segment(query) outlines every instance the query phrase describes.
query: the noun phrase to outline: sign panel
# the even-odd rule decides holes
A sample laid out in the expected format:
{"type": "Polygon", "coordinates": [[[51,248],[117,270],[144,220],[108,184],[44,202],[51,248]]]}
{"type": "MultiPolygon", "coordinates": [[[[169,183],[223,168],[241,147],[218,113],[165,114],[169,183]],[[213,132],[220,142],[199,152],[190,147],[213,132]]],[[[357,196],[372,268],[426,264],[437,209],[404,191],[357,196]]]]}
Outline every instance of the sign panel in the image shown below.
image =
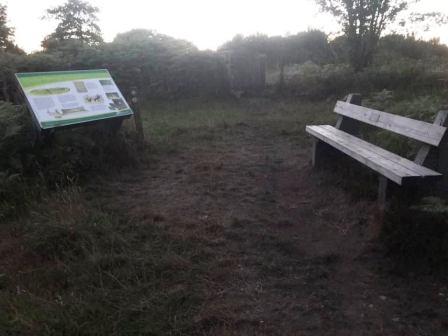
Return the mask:
{"type": "Polygon", "coordinates": [[[17,73],[16,77],[21,87],[41,129],[47,129],[77,124],[92,121],[133,115],[132,111],[113,80],[108,70],[86,70],[82,71],[65,71],[30,73],[17,73]]]}

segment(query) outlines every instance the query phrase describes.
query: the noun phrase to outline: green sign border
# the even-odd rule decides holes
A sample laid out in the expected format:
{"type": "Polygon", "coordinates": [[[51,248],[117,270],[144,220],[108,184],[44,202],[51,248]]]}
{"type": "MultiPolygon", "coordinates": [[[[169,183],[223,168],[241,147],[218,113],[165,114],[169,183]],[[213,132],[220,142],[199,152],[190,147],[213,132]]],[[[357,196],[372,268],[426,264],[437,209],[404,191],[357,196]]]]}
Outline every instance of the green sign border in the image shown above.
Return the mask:
{"type": "Polygon", "coordinates": [[[106,112],[96,115],[64,120],[39,121],[28,99],[26,92],[33,87],[64,81],[68,81],[92,79],[111,79],[114,83],[118,91],[121,92],[107,69],[95,69],[93,70],[78,70],[60,71],[42,72],[16,73],[15,76],[23,92],[30,110],[31,111],[36,122],[42,130],[44,130],[66,126],[74,126],[89,122],[105,120],[106,119],[129,117],[133,115],[132,109],[128,109],[116,112],[106,112]]]}

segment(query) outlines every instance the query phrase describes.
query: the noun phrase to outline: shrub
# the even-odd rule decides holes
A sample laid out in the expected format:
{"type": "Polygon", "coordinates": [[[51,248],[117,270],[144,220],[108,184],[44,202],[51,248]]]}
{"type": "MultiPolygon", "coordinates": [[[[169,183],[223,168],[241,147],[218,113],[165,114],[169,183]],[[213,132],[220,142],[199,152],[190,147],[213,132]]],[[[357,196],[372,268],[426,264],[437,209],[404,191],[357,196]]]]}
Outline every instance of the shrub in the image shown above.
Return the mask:
{"type": "Polygon", "coordinates": [[[174,57],[172,63],[167,72],[167,84],[170,96],[180,97],[185,96],[195,97],[196,96],[225,96],[229,91],[229,84],[227,70],[224,63],[224,59],[218,55],[208,52],[194,52],[174,57]]]}
{"type": "Polygon", "coordinates": [[[385,64],[393,60],[400,58],[419,60],[429,60],[435,57],[445,58],[448,57],[448,46],[441,44],[436,40],[425,41],[416,39],[412,36],[405,36],[397,34],[392,34],[384,37],[380,40],[379,46],[375,60],[376,62],[385,64]]]}
{"type": "Polygon", "coordinates": [[[361,72],[357,74],[355,87],[360,90],[366,92],[385,89],[390,90],[418,90],[432,88],[440,87],[440,80],[447,73],[446,68],[442,65],[438,65],[434,63],[428,64],[425,62],[418,60],[399,59],[380,65],[373,65],[365,69],[361,72]]]}
{"type": "Polygon", "coordinates": [[[323,98],[335,95],[341,96],[349,92],[359,92],[367,94],[373,91],[390,90],[419,92],[426,91],[431,91],[443,89],[444,84],[442,80],[447,77],[448,71],[448,63],[443,63],[431,62],[427,63],[419,60],[403,59],[399,59],[388,63],[373,65],[360,72],[355,72],[348,64],[335,64],[319,65],[309,62],[297,65],[287,67],[285,78],[284,93],[312,98],[323,98]]]}
{"type": "Polygon", "coordinates": [[[17,210],[16,207],[25,203],[31,187],[27,185],[23,178],[23,174],[26,164],[32,160],[32,154],[29,150],[32,146],[32,140],[30,124],[30,119],[24,108],[11,105],[0,101],[0,204],[0,219],[9,214],[17,210]]]}
{"type": "Polygon", "coordinates": [[[37,140],[30,116],[24,107],[0,102],[0,165],[0,219],[16,213],[21,208],[26,208],[30,200],[37,197],[46,190],[65,185],[70,185],[76,180],[81,180],[98,173],[135,165],[139,162],[139,156],[133,133],[123,130],[115,134],[111,134],[105,123],[87,126],[81,128],[59,131],[42,141],[37,140]]]}
{"type": "MultiPolygon", "coordinates": [[[[373,92],[363,100],[363,105],[367,107],[384,111],[414,119],[426,121],[432,123],[437,113],[442,107],[446,101],[443,96],[431,95],[412,96],[408,94],[404,96],[388,90],[384,90],[379,92],[373,92]]],[[[388,131],[375,129],[375,132],[364,132],[368,140],[392,151],[413,160],[422,144],[416,141],[406,137],[400,136],[388,131]]]]}
{"type": "Polygon", "coordinates": [[[296,95],[314,98],[320,98],[332,95],[342,94],[348,92],[352,86],[354,80],[355,74],[350,66],[341,64],[329,64],[320,66],[311,62],[307,62],[296,66],[294,73],[287,78],[286,83],[286,91],[296,95]]]}

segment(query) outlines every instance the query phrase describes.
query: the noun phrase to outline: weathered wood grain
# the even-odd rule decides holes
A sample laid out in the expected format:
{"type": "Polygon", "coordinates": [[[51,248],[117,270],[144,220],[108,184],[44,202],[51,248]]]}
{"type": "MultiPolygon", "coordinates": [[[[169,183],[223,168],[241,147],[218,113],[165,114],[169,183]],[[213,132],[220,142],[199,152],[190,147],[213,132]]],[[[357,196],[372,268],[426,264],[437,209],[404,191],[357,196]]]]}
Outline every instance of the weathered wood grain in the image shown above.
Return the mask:
{"type": "MultiPolygon", "coordinates": [[[[356,136],[360,136],[360,130],[361,122],[352,118],[349,118],[342,115],[339,115],[336,124],[336,128],[356,136]]],[[[359,94],[350,94],[346,97],[345,102],[347,103],[361,106],[362,104],[362,96],[359,94]]]]}
{"type": "Polygon", "coordinates": [[[351,135],[328,125],[320,126],[307,126],[305,131],[322,141],[334,147],[396,183],[402,185],[413,180],[418,180],[439,178],[443,175],[437,172],[416,164],[415,163],[351,135]]]}
{"type": "Polygon", "coordinates": [[[413,173],[423,176],[432,175],[434,171],[417,163],[402,157],[396,154],[361,139],[355,137],[345,132],[341,132],[333,127],[329,125],[324,125],[320,126],[327,130],[342,138],[344,138],[350,141],[355,140],[358,146],[363,147],[368,150],[375,153],[379,156],[381,156],[393,162],[402,166],[413,173]]]}
{"type": "Polygon", "coordinates": [[[391,131],[396,133],[419,141],[437,147],[440,143],[446,131],[446,127],[396,115],[344,102],[338,101],[334,111],[339,114],[371,125],[391,131]]]}

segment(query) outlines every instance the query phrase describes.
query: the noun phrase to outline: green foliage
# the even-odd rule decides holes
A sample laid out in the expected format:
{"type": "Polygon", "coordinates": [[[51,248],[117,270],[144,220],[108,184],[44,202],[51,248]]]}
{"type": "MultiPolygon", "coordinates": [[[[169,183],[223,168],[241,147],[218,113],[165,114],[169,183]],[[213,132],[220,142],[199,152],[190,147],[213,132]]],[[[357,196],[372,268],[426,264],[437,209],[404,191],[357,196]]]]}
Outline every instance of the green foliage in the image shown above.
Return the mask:
{"type": "Polygon", "coordinates": [[[302,63],[308,61],[312,61],[319,64],[327,63],[331,61],[332,57],[327,35],[323,32],[318,30],[311,30],[306,32],[301,32],[297,34],[284,37],[280,36],[269,37],[265,35],[258,34],[245,37],[238,35],[231,41],[226,43],[218,49],[221,51],[229,51],[237,53],[246,53],[254,55],[261,54],[265,55],[267,58],[268,65],[272,66],[302,63]]]}
{"type": "Polygon", "coordinates": [[[349,92],[360,92],[366,95],[375,92],[384,90],[395,91],[427,92],[443,90],[443,80],[448,72],[448,62],[440,60],[429,63],[421,59],[416,60],[408,58],[390,59],[386,62],[376,63],[358,72],[345,63],[337,64],[318,65],[310,62],[285,68],[285,93],[313,98],[321,98],[333,95],[343,95],[349,92]]]}
{"type": "Polygon", "coordinates": [[[116,77],[118,85],[127,93],[132,86],[138,87],[140,96],[149,97],[164,97],[197,96],[211,94],[222,94],[226,93],[227,76],[222,58],[214,53],[198,51],[196,47],[187,41],[175,39],[171,37],[151,31],[140,29],[117,35],[112,43],[106,45],[103,52],[99,57],[103,58],[103,67],[109,68],[116,77]]]}
{"type": "Polygon", "coordinates": [[[355,77],[354,71],[350,66],[342,64],[341,65],[329,64],[320,66],[311,62],[307,62],[290,69],[291,73],[286,80],[286,88],[292,94],[312,98],[321,98],[336,94],[340,95],[350,91],[355,77]]]}
{"type": "Polygon", "coordinates": [[[16,72],[19,65],[23,60],[23,56],[0,50],[0,99],[7,101],[12,101],[15,94],[17,92],[15,82],[14,73],[16,72]]]}
{"type": "Polygon", "coordinates": [[[112,42],[123,47],[128,47],[135,48],[139,45],[142,45],[148,49],[163,49],[172,54],[190,53],[198,50],[192,43],[174,38],[151,30],[141,29],[133,29],[133,30],[123,33],[118,34],[112,42]]]}
{"type": "Polygon", "coordinates": [[[397,90],[404,89],[417,91],[422,89],[441,88],[441,80],[448,69],[448,63],[438,67],[433,63],[432,65],[420,60],[396,59],[384,64],[372,65],[357,75],[357,87],[365,92],[384,89],[393,90],[397,90]]]}
{"type": "Polygon", "coordinates": [[[402,19],[399,23],[401,27],[405,28],[406,35],[414,35],[415,32],[431,32],[432,28],[448,24],[448,15],[444,14],[440,12],[433,11],[431,12],[422,13],[414,12],[410,13],[407,17],[402,19]]]}
{"type": "Polygon", "coordinates": [[[14,46],[13,40],[14,34],[14,29],[8,26],[7,21],[7,7],[4,5],[0,4],[0,50],[7,50],[14,46]]]}
{"type": "Polygon", "coordinates": [[[33,158],[29,150],[32,146],[32,131],[30,128],[30,123],[29,116],[23,108],[14,106],[0,101],[0,156],[2,159],[0,162],[0,219],[14,213],[22,207],[28,205],[25,204],[32,187],[26,183],[23,173],[25,169],[24,165],[32,163],[33,158]]]}
{"type": "Polygon", "coordinates": [[[393,34],[382,38],[372,63],[361,71],[347,65],[349,60],[346,37],[339,37],[331,41],[321,31],[309,31],[286,37],[269,37],[261,35],[237,37],[220,48],[221,53],[198,51],[196,47],[187,41],[176,39],[150,30],[138,29],[117,35],[113,42],[94,47],[74,39],[65,41],[56,49],[24,56],[0,52],[0,98],[7,101],[20,102],[14,76],[15,72],[47,71],[77,69],[108,68],[126,96],[132,87],[137,87],[140,97],[157,98],[194,97],[209,95],[227,96],[235,83],[248,82],[255,73],[252,64],[245,66],[243,62],[230,72],[226,56],[229,52],[235,60],[265,55],[272,83],[284,93],[316,98],[345,94],[350,91],[370,92],[384,90],[406,90],[437,89],[441,87],[441,80],[448,74],[448,48],[435,41],[426,42],[393,34]]]}
{"type": "Polygon", "coordinates": [[[0,218],[16,214],[21,209],[25,209],[31,199],[38,197],[47,190],[71,184],[88,176],[135,165],[139,162],[135,141],[133,134],[123,131],[115,135],[111,134],[105,123],[90,126],[79,129],[66,130],[57,134],[43,142],[36,142],[35,133],[29,113],[23,107],[0,102],[0,157],[5,158],[0,161],[0,218]]]}
{"type": "Polygon", "coordinates": [[[133,87],[137,87],[140,97],[170,97],[212,95],[220,94],[225,95],[228,91],[228,79],[223,57],[214,53],[198,51],[196,47],[187,41],[177,39],[148,30],[139,29],[117,35],[113,42],[104,44],[98,47],[90,46],[74,40],[67,41],[59,45],[58,49],[29,55],[17,65],[16,70],[25,72],[30,71],[48,71],[74,69],[106,68],[110,70],[120,88],[126,96],[133,87]]]}
{"type": "Polygon", "coordinates": [[[405,36],[397,34],[392,34],[384,37],[380,40],[377,53],[374,59],[374,63],[383,64],[391,60],[399,58],[418,60],[426,60],[429,62],[439,62],[448,59],[448,49],[446,45],[440,44],[440,42],[436,40],[425,41],[423,40],[418,40],[411,36],[405,36]]]}
{"type": "MultiPolygon", "coordinates": [[[[136,29],[120,34],[110,43],[103,43],[97,21],[97,8],[82,0],[69,0],[64,4],[47,11],[47,17],[58,21],[57,30],[46,39],[45,51],[26,55],[19,55],[10,50],[0,53],[0,99],[22,104],[14,78],[14,72],[46,71],[78,69],[108,68],[126,96],[132,88],[137,88],[141,97],[160,98],[194,97],[208,95],[228,95],[232,89],[242,86],[244,92],[252,92],[245,87],[263,82],[255,62],[246,67],[243,62],[236,67],[230,65],[226,57],[230,53],[234,59],[263,55],[272,78],[279,78],[270,82],[277,84],[275,89],[268,91],[318,98],[344,94],[350,91],[411,90],[438,88],[447,75],[448,63],[448,48],[435,40],[427,42],[396,34],[379,39],[386,24],[392,21],[406,6],[407,0],[355,1],[350,8],[352,2],[343,0],[318,0],[321,7],[339,17],[345,28],[345,35],[329,40],[324,31],[312,30],[286,36],[269,36],[258,34],[244,37],[239,35],[219,48],[218,52],[201,52],[190,42],[173,38],[150,30],[136,29]],[[242,82],[248,85],[234,84],[242,82]]],[[[428,14],[416,19],[426,21],[428,14]]],[[[437,19],[436,12],[428,16],[437,19]]],[[[251,91],[259,93],[258,86],[251,91]]]]}
{"type": "Polygon", "coordinates": [[[229,90],[229,85],[227,71],[222,58],[211,52],[206,51],[202,52],[196,52],[183,54],[173,57],[169,70],[169,76],[167,83],[169,89],[170,95],[175,97],[188,96],[192,97],[197,96],[225,96],[229,90]]]}
{"type": "MultiPolygon", "coordinates": [[[[425,95],[421,94],[416,96],[409,93],[396,93],[386,90],[378,92],[374,92],[368,96],[363,101],[364,106],[384,111],[414,119],[426,121],[432,123],[436,116],[437,112],[441,109],[444,104],[445,100],[442,93],[438,94],[433,93],[425,95]]],[[[369,141],[400,155],[413,160],[421,147],[421,143],[403,136],[399,136],[391,132],[367,127],[364,131],[364,135],[369,141]]]]}
{"type": "Polygon", "coordinates": [[[69,0],[64,4],[47,10],[47,18],[56,20],[58,24],[55,31],[43,40],[42,45],[46,50],[52,50],[72,48],[71,44],[81,45],[85,44],[89,46],[101,44],[103,41],[100,28],[97,23],[98,19],[96,15],[99,11],[99,9],[82,0],[69,0]]]}
{"type": "Polygon", "coordinates": [[[26,257],[33,260],[30,270],[16,274],[2,275],[0,302],[0,330],[9,335],[43,335],[47,334],[76,335],[125,335],[138,334],[161,335],[177,331],[173,334],[188,334],[189,329],[194,325],[193,318],[199,310],[199,287],[197,277],[204,276],[200,265],[206,260],[195,262],[194,273],[191,267],[193,258],[199,259],[197,249],[186,241],[170,236],[161,228],[144,220],[135,220],[110,212],[106,212],[76,186],[59,190],[45,199],[32,209],[32,216],[29,220],[25,219],[15,228],[23,233],[22,250],[26,257]]]}
{"type": "Polygon", "coordinates": [[[197,49],[191,44],[182,40],[177,40],[168,36],[160,34],[147,30],[133,30],[129,32],[117,35],[113,42],[105,47],[104,52],[108,55],[105,61],[107,67],[117,74],[117,79],[120,86],[124,87],[125,91],[133,86],[138,87],[141,95],[145,95],[154,96],[167,94],[169,91],[168,81],[170,76],[170,67],[172,66],[174,57],[197,52],[197,49]]]}
{"type": "Polygon", "coordinates": [[[408,1],[402,0],[376,0],[364,1],[342,0],[316,0],[322,10],[330,13],[338,19],[343,28],[347,41],[348,51],[350,63],[356,71],[359,71],[371,63],[372,59],[380,38],[387,25],[395,20],[398,14],[408,7],[408,1]]]}
{"type": "Polygon", "coordinates": [[[12,173],[18,173],[16,169],[21,167],[21,165],[13,162],[19,159],[18,157],[24,149],[30,146],[31,142],[30,136],[32,132],[30,128],[30,121],[25,109],[20,106],[16,107],[8,103],[0,102],[0,156],[3,158],[8,158],[0,162],[0,169],[5,170],[9,170],[13,169],[12,173]]]}

